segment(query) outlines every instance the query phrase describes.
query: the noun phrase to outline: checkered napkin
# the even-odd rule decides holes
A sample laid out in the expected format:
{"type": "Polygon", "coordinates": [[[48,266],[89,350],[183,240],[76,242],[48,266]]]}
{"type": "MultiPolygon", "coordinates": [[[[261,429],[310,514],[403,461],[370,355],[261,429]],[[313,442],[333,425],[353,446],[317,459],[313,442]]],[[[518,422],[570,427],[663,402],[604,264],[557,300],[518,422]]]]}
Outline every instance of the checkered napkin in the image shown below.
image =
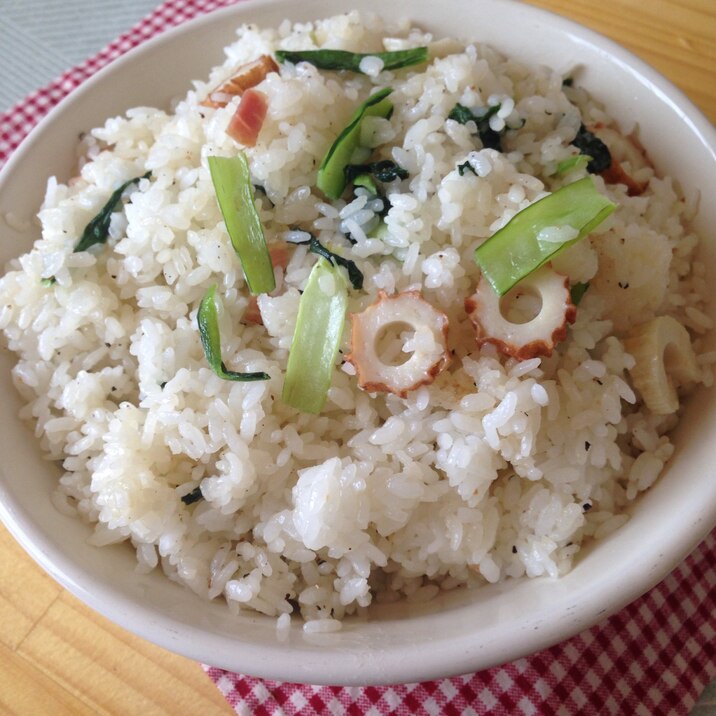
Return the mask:
{"type": "MultiPolygon", "coordinates": [[[[633,714],[647,716],[688,714],[705,685],[716,676],[716,530],[686,560],[655,588],[604,622],[560,644],[514,662],[477,673],[434,681],[379,687],[312,686],[262,680],[208,666],[203,667],[240,716],[363,715],[504,714],[633,714]]],[[[149,16],[97,54],[29,96],[0,117],[0,163],[4,162],[38,120],[75,87],[115,58],[163,30],[208,11],[230,4],[235,0],[167,0],[149,16]]]]}
{"type": "Polygon", "coordinates": [[[716,676],[716,530],[659,585],[605,621],[560,644],[507,664],[480,672],[434,681],[387,686],[352,687],[303,685],[262,680],[210,667],[203,667],[240,716],[316,716],[327,713],[336,716],[426,716],[451,715],[530,716],[534,714],[667,716],[689,713],[704,687],[716,676]]]}

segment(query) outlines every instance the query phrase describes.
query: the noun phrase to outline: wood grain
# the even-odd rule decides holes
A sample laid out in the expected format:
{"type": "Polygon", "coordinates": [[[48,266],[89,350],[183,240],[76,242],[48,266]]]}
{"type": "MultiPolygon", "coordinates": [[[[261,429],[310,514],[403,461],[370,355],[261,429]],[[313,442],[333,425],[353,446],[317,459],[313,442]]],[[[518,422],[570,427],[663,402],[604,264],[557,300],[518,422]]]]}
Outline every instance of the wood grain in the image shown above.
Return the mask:
{"type": "Polygon", "coordinates": [[[0,643],[12,650],[16,649],[61,592],[62,588],[42,571],[38,569],[18,544],[3,527],[0,534],[0,643]]]}
{"type": "Polygon", "coordinates": [[[679,2],[672,0],[562,0],[522,0],[529,4],[544,8],[574,20],[610,38],[631,51],[656,69],[680,88],[712,121],[716,123],[716,2],[712,0],[686,0],[679,2]]]}
{"type": "Polygon", "coordinates": [[[17,544],[4,527],[0,526],[0,716],[65,716],[140,714],[144,716],[170,714],[230,715],[234,712],[197,663],[167,651],[127,632],[87,607],[49,578],[17,544]]]}
{"type": "MultiPolygon", "coordinates": [[[[197,664],[155,646],[128,633],[87,608],[45,575],[4,530],[0,527],[0,713],[14,716],[108,714],[230,714],[234,712],[197,664]]],[[[634,52],[682,88],[712,121],[716,121],[716,1],[712,0],[598,0],[525,0],[576,20],[606,35],[634,52]]]]}

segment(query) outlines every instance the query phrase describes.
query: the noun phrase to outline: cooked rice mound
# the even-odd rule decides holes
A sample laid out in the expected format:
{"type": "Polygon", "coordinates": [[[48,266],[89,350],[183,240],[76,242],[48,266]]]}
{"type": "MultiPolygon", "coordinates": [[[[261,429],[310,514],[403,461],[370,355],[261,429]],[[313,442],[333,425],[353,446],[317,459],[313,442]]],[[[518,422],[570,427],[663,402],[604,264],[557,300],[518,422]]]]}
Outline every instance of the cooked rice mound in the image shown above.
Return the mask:
{"type": "MultiPolygon", "coordinates": [[[[588,175],[583,165],[564,175],[554,169],[574,152],[571,142],[581,124],[615,126],[605,110],[551,69],[520,65],[485,46],[441,40],[407,25],[387,28],[379,18],[352,13],[323,21],[270,30],[242,27],[223,64],[168,111],[140,106],[88,133],[81,142],[78,173],[66,185],[50,178],[41,212],[42,236],[0,281],[0,325],[19,360],[12,374],[47,459],[63,465],[55,504],[91,523],[96,546],[128,541],[136,550],[139,570],[159,569],[209,600],[223,595],[231,608],[325,620],[322,629],[376,601],[429,600],[443,590],[518,577],[558,576],[568,571],[584,542],[605,536],[627,522],[630,502],[654,483],[674,450],[668,435],[678,417],[651,414],[632,384],[623,340],[634,326],[660,315],[671,315],[689,329],[696,355],[711,322],[704,313],[704,267],[693,258],[698,239],[687,227],[694,209],[681,197],[672,178],[656,176],[648,161],[629,163],[627,126],[614,133],[627,155],[621,166],[647,189],[639,196],[592,174],[596,188],[619,206],[613,216],[551,263],[571,283],[589,283],[572,326],[550,356],[517,361],[478,343],[463,304],[480,280],[473,250],[519,211],[567,183],[588,175]],[[381,62],[365,61],[366,76],[285,63],[258,85],[270,106],[256,146],[246,150],[261,218],[270,247],[305,231],[357,263],[365,276],[364,289],[349,291],[349,312],[358,314],[384,293],[415,291],[449,319],[450,368],[405,396],[361,391],[351,362],[349,320],[325,408],[315,416],[284,405],[281,392],[301,294],[316,258],[302,245],[291,247],[286,269],[277,268],[277,291],[257,299],[263,324],[241,322],[250,300],[240,263],[228,238],[209,175],[207,155],[234,156],[241,147],[225,133],[239,97],[216,109],[199,104],[241,64],[282,49],[329,47],[365,52],[430,45],[433,60],[417,67],[381,72],[381,62]],[[316,187],[317,168],[334,139],[366,96],[386,85],[393,88],[394,116],[370,121],[373,159],[393,159],[410,175],[385,186],[390,205],[381,238],[369,235],[382,206],[363,192],[330,202],[316,187]],[[223,356],[229,370],[268,372],[270,381],[245,383],[224,381],[209,368],[197,333],[197,309],[206,290],[216,282],[223,305],[220,321],[223,356]],[[73,254],[82,230],[121,183],[147,173],[112,217],[109,244],[73,254]],[[500,102],[493,129],[506,128],[502,152],[483,148],[472,127],[446,118],[456,103],[476,108],[500,102]],[[202,498],[188,505],[181,498],[198,488],[202,498]]],[[[395,334],[387,350],[399,355],[407,337],[395,334]]],[[[712,381],[706,354],[699,359],[702,383],[712,381]]]]}

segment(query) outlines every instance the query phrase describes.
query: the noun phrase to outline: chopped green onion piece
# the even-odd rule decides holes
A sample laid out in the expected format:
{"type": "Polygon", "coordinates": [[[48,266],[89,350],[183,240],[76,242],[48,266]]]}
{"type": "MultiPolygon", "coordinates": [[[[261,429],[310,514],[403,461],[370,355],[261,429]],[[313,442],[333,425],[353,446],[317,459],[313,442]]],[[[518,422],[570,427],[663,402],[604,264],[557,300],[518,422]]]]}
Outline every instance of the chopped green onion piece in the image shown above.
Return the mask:
{"type": "Polygon", "coordinates": [[[378,195],[378,189],[374,179],[370,174],[365,173],[357,175],[353,180],[354,187],[362,187],[368,190],[371,194],[378,195]]]}
{"type": "Polygon", "coordinates": [[[503,295],[521,280],[544,264],[563,249],[575,243],[597,227],[617,207],[597,191],[589,176],[560,189],[529,206],[517,214],[502,228],[475,250],[475,260],[497,294],[503,295]],[[579,233],[574,239],[561,243],[553,243],[537,240],[541,230],[553,227],[561,228],[570,227],[579,233]]]}
{"type": "Polygon", "coordinates": [[[53,276],[45,278],[43,278],[40,282],[41,286],[46,287],[50,287],[56,283],[56,278],[53,276]]]}
{"type": "Polygon", "coordinates": [[[561,175],[574,170],[584,168],[592,161],[592,157],[585,154],[579,154],[570,157],[560,162],[557,166],[555,173],[557,175],[561,175]]]}
{"type": "Polygon", "coordinates": [[[287,365],[282,398],[285,403],[303,412],[316,414],[323,409],[331,383],[337,355],[343,332],[347,302],[347,287],[341,271],[321,257],[313,268],[304,291],[300,299],[296,325],[287,365]]]}
{"type": "Polygon", "coordinates": [[[375,229],[368,234],[370,238],[374,238],[382,240],[386,238],[389,233],[388,226],[382,219],[375,229]]]}
{"type": "Polygon", "coordinates": [[[275,290],[275,280],[272,262],[265,239],[260,219],[254,203],[254,190],[251,183],[248,163],[244,152],[239,152],[237,156],[229,158],[216,156],[208,156],[208,163],[217,199],[234,249],[240,260],[250,292],[255,295],[275,290]]]}
{"type": "Polygon", "coordinates": [[[360,67],[361,61],[367,57],[375,57],[383,60],[383,70],[392,70],[423,63],[428,60],[428,47],[419,47],[400,51],[368,53],[355,53],[347,51],[326,49],[299,51],[290,51],[280,50],[276,51],[276,59],[282,63],[287,61],[292,63],[307,62],[320,69],[333,70],[346,70],[363,73],[360,67]]]}
{"type": "Polygon", "coordinates": [[[393,111],[393,103],[386,99],[391,92],[392,88],[385,88],[370,96],[367,100],[358,107],[350,122],[336,139],[324,158],[318,170],[317,187],[333,200],[340,197],[346,185],[345,167],[352,162],[353,155],[359,144],[361,122],[364,116],[377,116],[388,118],[393,111]]]}
{"type": "Polygon", "coordinates": [[[216,285],[214,284],[208,290],[201,301],[197,317],[198,327],[202,344],[207,361],[214,372],[220,377],[226,380],[246,382],[271,379],[269,375],[263,372],[255,372],[241,373],[228,370],[221,358],[221,346],[216,299],[216,285]]]}
{"type": "Polygon", "coordinates": [[[576,307],[579,304],[590,285],[589,282],[584,283],[576,283],[570,287],[570,294],[572,302],[576,307]]]}
{"type": "Polygon", "coordinates": [[[109,236],[109,232],[111,217],[113,213],[121,201],[124,191],[131,185],[151,176],[151,172],[148,172],[141,176],[133,178],[125,182],[112,193],[109,199],[95,217],[88,223],[83,232],[82,236],[74,249],[75,253],[85,251],[95,244],[105,244],[109,236]]]}

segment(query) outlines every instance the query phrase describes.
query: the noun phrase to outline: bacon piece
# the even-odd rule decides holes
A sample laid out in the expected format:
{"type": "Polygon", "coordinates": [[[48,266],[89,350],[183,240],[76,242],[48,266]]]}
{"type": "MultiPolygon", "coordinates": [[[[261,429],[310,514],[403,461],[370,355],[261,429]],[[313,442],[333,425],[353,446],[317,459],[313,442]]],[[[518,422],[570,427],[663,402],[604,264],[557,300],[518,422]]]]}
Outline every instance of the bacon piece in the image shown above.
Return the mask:
{"type": "Polygon", "coordinates": [[[204,106],[215,108],[221,108],[226,106],[233,96],[240,96],[247,90],[254,87],[264,80],[267,75],[272,72],[279,72],[279,67],[270,55],[263,55],[256,60],[237,67],[236,74],[224,83],[210,92],[209,94],[200,104],[204,106]]]}
{"type": "Polygon", "coordinates": [[[227,127],[227,134],[234,140],[247,147],[254,147],[265,119],[268,109],[268,99],[263,93],[254,89],[248,89],[243,94],[239,104],[227,127]]]}
{"type": "Polygon", "coordinates": [[[369,392],[390,392],[404,399],[410,391],[433,382],[436,376],[451,363],[451,355],[447,348],[448,317],[423,299],[419,291],[409,291],[390,296],[380,290],[377,300],[360,313],[352,315],[351,353],[345,358],[356,367],[360,388],[369,392]],[[386,364],[378,355],[377,343],[384,329],[395,324],[405,324],[415,330],[415,348],[406,362],[398,365],[386,364]]]}
{"type": "Polygon", "coordinates": [[[638,182],[627,173],[622,166],[622,162],[628,161],[634,171],[641,169],[646,166],[652,166],[643,148],[633,135],[625,136],[613,128],[599,122],[589,129],[608,146],[612,159],[610,167],[599,173],[607,184],[625,184],[629,196],[638,196],[644,192],[648,183],[638,182]]]}
{"type": "Polygon", "coordinates": [[[240,321],[245,324],[258,325],[263,325],[263,319],[258,304],[257,296],[250,295],[248,305],[240,321]]]}
{"type": "MultiPolygon", "coordinates": [[[[258,303],[257,296],[251,295],[249,298],[249,303],[240,321],[245,324],[263,325],[263,320],[258,303]]],[[[269,251],[273,267],[280,266],[285,272],[290,256],[287,243],[280,243],[270,247],[269,251]]]]}
{"type": "Polygon", "coordinates": [[[629,175],[625,171],[620,163],[616,158],[612,157],[611,166],[600,173],[606,183],[611,184],[624,184],[627,188],[627,194],[630,196],[638,196],[642,194],[648,185],[642,182],[638,182],[629,175]]]}
{"type": "Polygon", "coordinates": [[[465,308],[475,327],[479,346],[489,343],[495,345],[499,351],[518,360],[525,360],[539,356],[549,356],[556,344],[567,337],[567,323],[573,323],[576,317],[576,308],[571,299],[568,279],[546,266],[520,281],[515,291],[537,294],[542,299],[539,313],[527,322],[515,323],[507,319],[502,313],[501,300],[484,277],[480,280],[475,294],[465,300],[465,308]]]}

